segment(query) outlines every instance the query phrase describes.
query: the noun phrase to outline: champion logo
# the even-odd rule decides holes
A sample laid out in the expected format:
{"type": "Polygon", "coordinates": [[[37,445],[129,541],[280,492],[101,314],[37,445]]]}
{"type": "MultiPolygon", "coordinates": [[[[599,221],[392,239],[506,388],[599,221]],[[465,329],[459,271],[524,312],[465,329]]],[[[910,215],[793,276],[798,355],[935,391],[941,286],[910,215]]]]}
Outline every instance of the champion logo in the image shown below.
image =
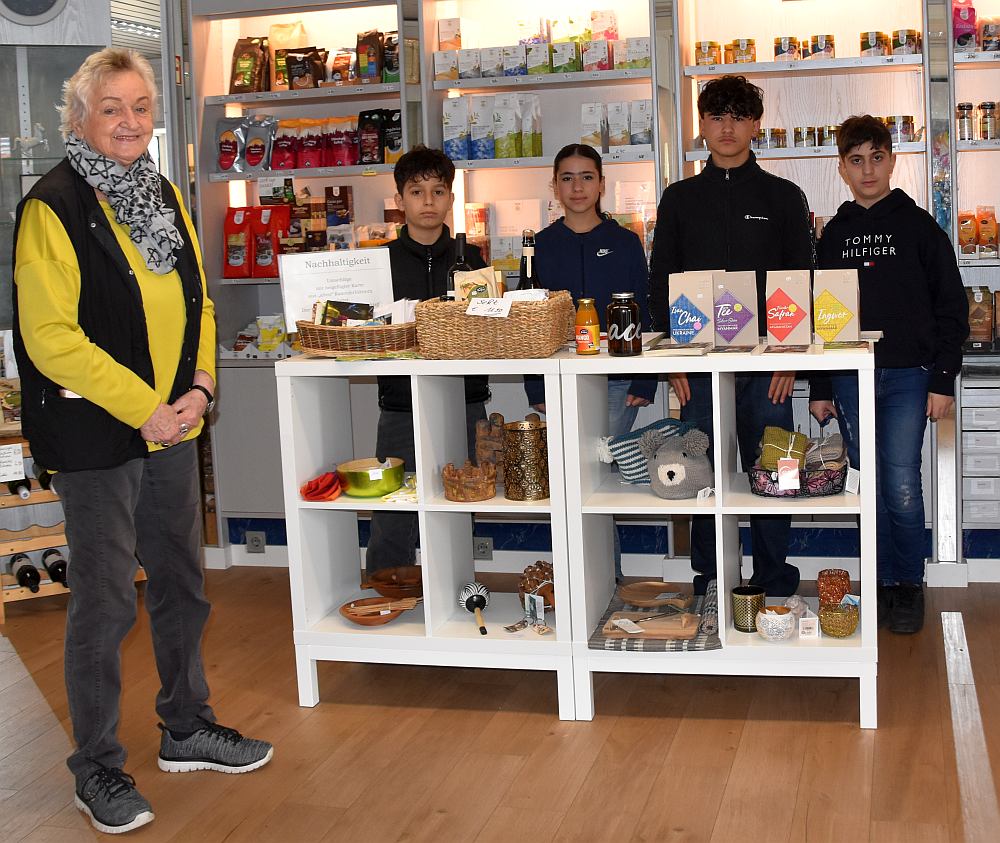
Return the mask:
{"type": "Polygon", "coordinates": [[[605,248],[597,250],[596,255],[598,257],[603,257],[608,255],[612,253],[612,250],[605,248]]]}
{"type": "Polygon", "coordinates": [[[769,218],[764,216],[758,216],[746,214],[745,216],[745,220],[769,221],[769,218]]]}

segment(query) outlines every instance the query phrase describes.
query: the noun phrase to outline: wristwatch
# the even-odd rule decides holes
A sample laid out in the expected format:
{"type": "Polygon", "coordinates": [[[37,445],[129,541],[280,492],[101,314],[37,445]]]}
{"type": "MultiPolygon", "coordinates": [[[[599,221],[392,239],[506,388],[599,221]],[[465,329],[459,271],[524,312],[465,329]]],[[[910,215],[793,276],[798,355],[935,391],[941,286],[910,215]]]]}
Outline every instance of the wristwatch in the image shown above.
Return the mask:
{"type": "Polygon", "coordinates": [[[205,387],[194,383],[191,388],[193,390],[197,390],[203,393],[207,400],[207,406],[205,410],[205,415],[208,415],[213,410],[215,403],[214,395],[205,387]]]}

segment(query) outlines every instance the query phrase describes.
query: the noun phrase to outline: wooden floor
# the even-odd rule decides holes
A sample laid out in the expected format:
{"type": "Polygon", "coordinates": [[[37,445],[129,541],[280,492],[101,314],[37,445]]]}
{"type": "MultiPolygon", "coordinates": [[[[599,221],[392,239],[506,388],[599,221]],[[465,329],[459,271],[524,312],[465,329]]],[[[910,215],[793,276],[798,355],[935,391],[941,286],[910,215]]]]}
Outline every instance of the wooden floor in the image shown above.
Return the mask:
{"type": "MultiPolygon", "coordinates": [[[[131,754],[127,767],[156,811],[156,822],[128,836],[136,841],[550,841],[956,841],[969,839],[963,820],[940,612],[962,612],[993,780],[1000,781],[1000,584],[928,592],[928,627],[917,637],[880,637],[879,730],[866,732],[857,727],[857,681],[837,680],[603,675],[597,683],[597,718],[588,724],[557,720],[554,676],[540,673],[342,664],[320,665],[321,704],[310,710],[297,706],[287,575],[279,569],[241,568],[207,574],[214,610],[205,645],[206,665],[219,721],[276,743],[275,759],[261,771],[243,776],[159,773],[155,763],[158,739],[153,701],[158,686],[145,618],[125,643],[122,737],[131,754]]],[[[69,746],[67,707],[62,681],[63,597],[12,605],[0,644],[0,841],[77,841],[97,838],[72,804],[72,782],[63,762],[69,746]]]]}

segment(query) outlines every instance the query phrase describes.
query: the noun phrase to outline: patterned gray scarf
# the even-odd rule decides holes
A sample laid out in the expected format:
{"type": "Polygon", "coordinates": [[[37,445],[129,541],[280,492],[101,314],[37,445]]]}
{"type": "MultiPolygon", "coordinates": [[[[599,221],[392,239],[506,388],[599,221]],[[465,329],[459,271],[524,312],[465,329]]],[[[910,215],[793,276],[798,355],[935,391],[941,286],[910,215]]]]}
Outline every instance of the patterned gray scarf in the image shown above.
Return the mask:
{"type": "Polygon", "coordinates": [[[144,153],[127,168],[91,148],[88,142],[71,133],[64,141],[68,159],[74,170],[84,178],[89,185],[105,195],[114,211],[117,223],[129,226],[130,238],[136,245],[148,268],[156,274],[163,275],[172,272],[176,259],[175,251],[183,246],[183,240],[174,222],[174,211],[163,203],[160,177],[148,153],[144,153]]]}

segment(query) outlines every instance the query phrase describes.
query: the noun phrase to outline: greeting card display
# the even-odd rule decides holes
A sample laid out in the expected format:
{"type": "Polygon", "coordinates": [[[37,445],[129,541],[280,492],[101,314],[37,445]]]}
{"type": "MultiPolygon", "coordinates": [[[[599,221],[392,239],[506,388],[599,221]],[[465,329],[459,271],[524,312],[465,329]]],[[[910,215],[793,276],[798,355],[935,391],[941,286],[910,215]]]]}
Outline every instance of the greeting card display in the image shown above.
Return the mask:
{"type": "Polygon", "coordinates": [[[715,342],[717,346],[757,346],[758,334],[756,273],[752,271],[728,272],[720,271],[713,273],[714,289],[714,302],[715,342]]]}
{"type": "Polygon", "coordinates": [[[713,273],[709,271],[695,271],[670,274],[669,281],[670,332],[672,341],[679,344],[686,344],[694,342],[706,342],[711,345],[714,338],[713,303],[713,273]]]}
{"type": "Polygon", "coordinates": [[[766,287],[766,315],[768,344],[781,346],[800,345],[808,346],[811,341],[810,296],[810,270],[772,270],[767,272],[766,287]]]}
{"type": "Polygon", "coordinates": [[[860,336],[858,276],[856,269],[828,269],[816,271],[813,284],[813,318],[816,334],[820,336],[824,342],[857,342],[860,336]]]}

